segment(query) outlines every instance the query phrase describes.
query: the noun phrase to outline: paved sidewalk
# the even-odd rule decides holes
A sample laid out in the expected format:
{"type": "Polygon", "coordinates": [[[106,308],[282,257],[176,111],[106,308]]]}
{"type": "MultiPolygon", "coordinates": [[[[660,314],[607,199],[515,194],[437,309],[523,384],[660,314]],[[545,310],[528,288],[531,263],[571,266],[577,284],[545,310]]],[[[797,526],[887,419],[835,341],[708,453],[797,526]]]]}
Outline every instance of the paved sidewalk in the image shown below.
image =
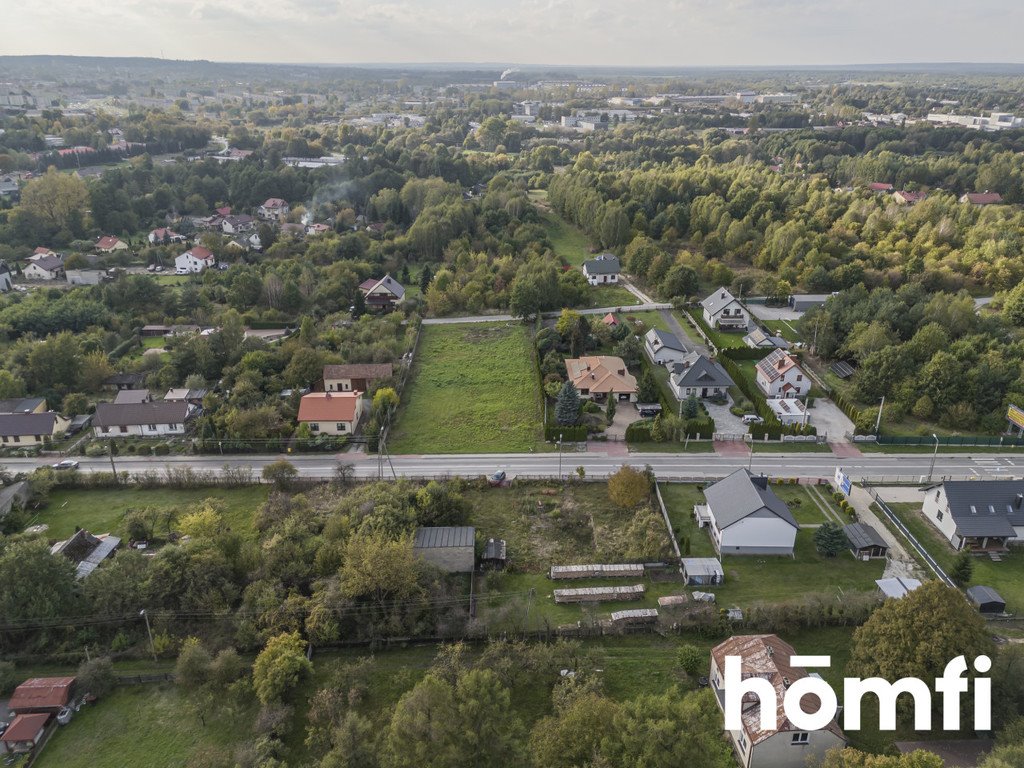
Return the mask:
{"type": "Polygon", "coordinates": [[[894,535],[891,531],[870,508],[873,500],[866,490],[859,486],[853,486],[849,500],[857,513],[859,521],[868,525],[875,529],[886,543],[890,549],[883,577],[910,577],[924,580],[931,577],[930,573],[924,573],[917,562],[909,553],[904,540],[894,535]]]}
{"type": "Polygon", "coordinates": [[[727,457],[749,457],[750,450],[747,444],[743,441],[738,440],[734,441],[718,440],[713,442],[715,452],[718,456],[727,457]]]}
{"type": "Polygon", "coordinates": [[[828,444],[835,456],[841,458],[853,458],[860,457],[864,454],[853,443],[841,442],[829,442],[828,444]]]}

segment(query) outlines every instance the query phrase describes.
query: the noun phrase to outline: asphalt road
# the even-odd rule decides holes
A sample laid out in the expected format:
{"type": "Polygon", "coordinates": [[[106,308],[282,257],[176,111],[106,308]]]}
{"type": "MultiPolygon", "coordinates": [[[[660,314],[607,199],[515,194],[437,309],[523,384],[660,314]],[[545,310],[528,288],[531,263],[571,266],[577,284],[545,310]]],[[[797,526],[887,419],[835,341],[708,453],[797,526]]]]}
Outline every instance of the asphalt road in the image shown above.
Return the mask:
{"type": "MultiPolygon", "coordinates": [[[[566,452],[561,455],[561,473],[565,478],[575,474],[576,467],[583,466],[588,477],[605,477],[625,463],[636,467],[651,466],[660,480],[698,480],[719,478],[741,467],[752,466],[753,471],[775,477],[832,478],[837,464],[855,481],[869,479],[879,482],[925,482],[932,458],[929,454],[867,454],[856,458],[840,459],[830,454],[798,453],[791,454],[755,453],[752,458],[719,456],[712,453],[695,454],[635,453],[625,457],[608,456],[601,452],[566,452]]],[[[488,475],[499,469],[505,470],[510,478],[517,476],[553,478],[559,476],[559,455],[555,453],[535,454],[498,454],[395,456],[383,465],[383,476],[431,477],[448,475],[470,477],[488,475]]],[[[961,454],[939,454],[935,463],[933,479],[950,478],[1004,479],[1024,476],[1024,456],[1017,454],[982,454],[974,457],[961,454]]],[[[257,475],[266,464],[283,458],[279,455],[235,456],[118,457],[116,461],[117,470],[131,473],[188,467],[217,474],[224,467],[250,467],[257,475]]],[[[285,457],[297,467],[302,476],[330,478],[339,463],[351,464],[358,478],[376,477],[380,471],[376,455],[348,454],[293,454],[285,457]]],[[[28,471],[49,462],[38,459],[11,459],[0,460],[0,464],[15,472],[28,471]]],[[[80,472],[110,472],[110,464],[107,458],[80,458],[80,472]]]]}

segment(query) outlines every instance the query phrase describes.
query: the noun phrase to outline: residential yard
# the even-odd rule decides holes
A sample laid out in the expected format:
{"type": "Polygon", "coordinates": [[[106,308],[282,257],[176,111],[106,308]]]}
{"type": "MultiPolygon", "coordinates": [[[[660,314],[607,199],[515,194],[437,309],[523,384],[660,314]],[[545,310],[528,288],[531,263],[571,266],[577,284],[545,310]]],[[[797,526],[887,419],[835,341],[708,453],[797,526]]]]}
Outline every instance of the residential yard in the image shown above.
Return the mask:
{"type": "Polygon", "coordinates": [[[519,324],[484,323],[423,326],[417,355],[395,426],[391,432],[388,448],[394,454],[498,452],[524,452],[535,449],[543,442],[540,389],[533,363],[528,328],[519,324]]]}
{"type": "MultiPolygon", "coordinates": [[[[878,560],[867,562],[857,561],[847,551],[832,559],[819,556],[813,544],[814,529],[801,529],[797,534],[795,558],[728,556],[724,558],[725,584],[714,589],[719,605],[745,607],[757,602],[774,602],[797,599],[811,593],[824,593],[840,596],[847,591],[875,591],[874,580],[881,577],[885,564],[878,560]]],[[[690,552],[692,556],[716,556],[707,531],[697,527],[692,518],[692,505],[703,502],[703,495],[698,485],[662,484],[661,489],[673,528],[679,539],[690,538],[690,552]]],[[[799,498],[800,504],[790,506],[798,523],[823,523],[824,515],[806,487],[799,486],[771,485],[772,490],[788,503],[799,498]]]]}
{"type": "Polygon", "coordinates": [[[780,336],[790,343],[798,342],[802,340],[795,326],[795,321],[777,320],[771,320],[767,321],[759,321],[764,325],[771,329],[776,335],[780,336]]]}
{"type": "Polygon", "coordinates": [[[209,763],[193,763],[200,755],[224,751],[229,755],[235,744],[250,737],[254,707],[233,714],[208,717],[204,727],[191,702],[173,684],[122,686],[95,704],[82,709],[68,726],[59,727],[35,764],[38,768],[121,768],[128,765],[144,765],[148,768],[179,768],[184,765],[209,763]]]}
{"type": "Polygon", "coordinates": [[[183,510],[192,505],[211,497],[223,504],[225,524],[249,537],[254,534],[252,523],[255,511],[268,498],[269,490],[268,486],[249,486],[239,488],[157,489],[124,489],[52,490],[48,507],[37,511],[30,524],[46,523],[49,527],[46,533],[48,538],[65,538],[73,534],[78,526],[94,533],[110,533],[125,536],[124,518],[127,511],[146,508],[183,510]]]}
{"type": "Polygon", "coordinates": [[[587,303],[583,308],[601,308],[606,307],[623,308],[628,311],[628,307],[637,305],[640,301],[624,287],[617,285],[606,285],[604,286],[591,286],[587,295],[587,303]]]}
{"type": "Polygon", "coordinates": [[[710,328],[704,321],[699,307],[690,307],[685,310],[692,319],[708,336],[718,349],[731,348],[745,348],[743,339],[745,332],[724,332],[710,328]]]}
{"type": "MultiPolygon", "coordinates": [[[[1008,613],[1024,614],[1024,552],[1013,548],[1009,554],[1001,556],[1001,562],[993,562],[988,556],[977,556],[973,558],[974,570],[968,586],[983,585],[992,587],[1006,600],[1008,613]]],[[[921,504],[904,502],[887,504],[947,574],[958,555],[949,543],[921,513],[921,504]]]]}
{"type": "Polygon", "coordinates": [[[681,591],[675,572],[669,569],[665,579],[652,580],[649,575],[638,579],[613,578],[552,581],[547,577],[549,566],[592,563],[649,562],[667,558],[671,551],[669,538],[659,513],[651,526],[634,526],[634,512],[620,509],[609,500],[605,483],[568,483],[560,487],[553,484],[534,484],[510,488],[469,491],[465,494],[473,510],[469,523],[475,526],[478,541],[501,537],[507,542],[509,563],[505,572],[490,573],[476,580],[480,620],[498,626],[539,628],[583,620],[606,618],[610,612],[624,608],[656,606],[656,597],[681,591]],[[643,601],[602,603],[594,609],[574,604],[554,604],[553,589],[592,586],[623,586],[642,582],[649,589],[643,601]]]}

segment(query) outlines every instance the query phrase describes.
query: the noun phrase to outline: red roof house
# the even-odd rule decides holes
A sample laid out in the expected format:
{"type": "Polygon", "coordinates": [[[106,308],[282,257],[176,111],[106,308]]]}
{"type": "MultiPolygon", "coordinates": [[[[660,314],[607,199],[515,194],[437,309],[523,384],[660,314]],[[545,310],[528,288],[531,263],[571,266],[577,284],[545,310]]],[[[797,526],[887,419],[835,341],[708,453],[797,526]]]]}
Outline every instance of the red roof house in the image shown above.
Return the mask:
{"type": "Polygon", "coordinates": [[[305,394],[301,399],[297,419],[300,424],[307,424],[314,435],[322,434],[331,435],[347,435],[355,432],[363,409],[362,393],[357,391],[347,392],[321,392],[305,394]]]}
{"type": "Polygon", "coordinates": [[[42,739],[45,727],[51,716],[48,712],[35,714],[20,714],[15,717],[7,729],[0,738],[0,753],[12,753],[16,754],[30,752],[42,739]]]}
{"type": "Polygon", "coordinates": [[[55,713],[67,705],[75,677],[51,677],[49,678],[32,678],[24,682],[16,688],[8,703],[8,707],[11,711],[19,714],[28,713],[55,713]]]}

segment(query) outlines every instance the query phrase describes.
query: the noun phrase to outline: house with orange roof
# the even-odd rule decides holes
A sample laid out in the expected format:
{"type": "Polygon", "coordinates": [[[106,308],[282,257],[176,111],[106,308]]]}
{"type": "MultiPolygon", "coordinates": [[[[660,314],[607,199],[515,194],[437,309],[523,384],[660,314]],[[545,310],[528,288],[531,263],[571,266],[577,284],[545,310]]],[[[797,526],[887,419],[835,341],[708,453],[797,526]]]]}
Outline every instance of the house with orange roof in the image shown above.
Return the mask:
{"type": "Polygon", "coordinates": [[[756,364],[756,381],[758,386],[767,398],[801,398],[806,396],[810,388],[810,382],[805,374],[798,365],[796,359],[784,350],[776,349],[756,364]]]}
{"type": "Polygon", "coordinates": [[[611,356],[586,356],[579,358],[567,358],[565,362],[568,376],[584,399],[605,400],[610,393],[614,393],[619,401],[637,402],[637,380],[629,372],[622,358],[611,356]]]}
{"type": "Polygon", "coordinates": [[[262,219],[276,221],[280,221],[284,219],[290,211],[289,204],[284,200],[280,198],[269,198],[258,208],[257,215],[262,219]]]}
{"type": "MultiPolygon", "coordinates": [[[[724,673],[726,656],[741,657],[742,678],[757,677],[768,680],[776,692],[776,727],[762,731],[760,722],[762,702],[753,694],[745,696],[742,705],[742,729],[727,733],[741,768],[801,768],[810,764],[818,764],[829,750],[845,748],[847,740],[835,717],[821,730],[808,732],[796,728],[786,715],[784,707],[785,693],[796,681],[810,676],[805,668],[793,665],[791,659],[796,653],[794,648],[774,634],[733,636],[711,650],[709,683],[721,710],[725,712],[724,673]]],[[[815,694],[807,694],[800,700],[800,709],[809,714],[816,712],[820,704],[815,694]]]]}
{"type": "Polygon", "coordinates": [[[116,236],[104,236],[99,238],[96,244],[96,249],[101,252],[106,253],[130,249],[128,244],[116,236]]]}
{"type": "Polygon", "coordinates": [[[364,410],[364,400],[360,391],[339,392],[334,391],[309,393],[303,396],[300,401],[297,419],[300,424],[307,424],[314,435],[322,435],[341,436],[354,434],[357,430],[359,422],[364,410]]]}

